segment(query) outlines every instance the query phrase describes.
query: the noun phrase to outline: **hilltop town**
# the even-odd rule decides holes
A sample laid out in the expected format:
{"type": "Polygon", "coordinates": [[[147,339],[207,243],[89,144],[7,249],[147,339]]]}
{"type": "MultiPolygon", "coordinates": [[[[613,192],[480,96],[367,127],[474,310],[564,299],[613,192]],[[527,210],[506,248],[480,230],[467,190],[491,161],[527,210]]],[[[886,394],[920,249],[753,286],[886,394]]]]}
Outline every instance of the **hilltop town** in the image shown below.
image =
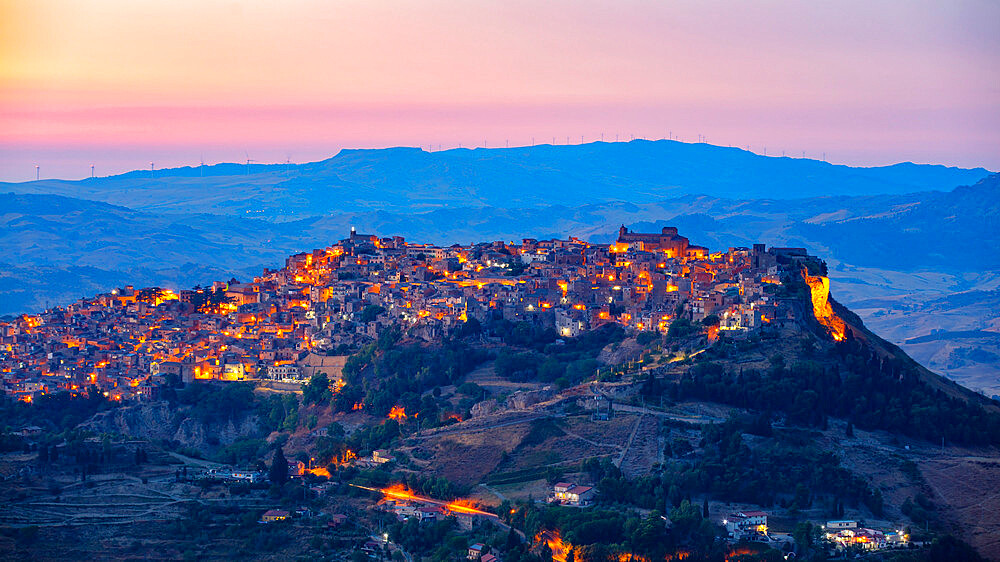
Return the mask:
{"type": "MultiPolygon", "coordinates": [[[[767,248],[762,244],[712,253],[667,227],[659,233],[635,233],[623,226],[614,244],[592,244],[578,240],[522,240],[520,244],[497,242],[441,247],[353,232],[335,245],[288,257],[284,268],[264,271],[250,282],[232,280],[186,290],[124,287],[34,315],[24,315],[0,324],[0,371],[5,392],[27,402],[42,392],[76,391],[95,385],[113,400],[155,399],[158,384],[172,375],[185,382],[197,380],[302,380],[312,373],[307,358],[318,353],[343,354],[375,339],[387,328],[394,327],[431,342],[474,320],[481,325],[495,318],[553,329],[561,337],[572,337],[606,324],[616,324],[635,332],[664,332],[679,315],[696,322],[711,319],[712,329],[741,335],[794,313],[769,291],[780,284],[779,264],[810,260],[802,248],[767,248]]],[[[824,279],[809,277],[818,285],[817,310],[823,309],[828,289],[824,279]]]]}

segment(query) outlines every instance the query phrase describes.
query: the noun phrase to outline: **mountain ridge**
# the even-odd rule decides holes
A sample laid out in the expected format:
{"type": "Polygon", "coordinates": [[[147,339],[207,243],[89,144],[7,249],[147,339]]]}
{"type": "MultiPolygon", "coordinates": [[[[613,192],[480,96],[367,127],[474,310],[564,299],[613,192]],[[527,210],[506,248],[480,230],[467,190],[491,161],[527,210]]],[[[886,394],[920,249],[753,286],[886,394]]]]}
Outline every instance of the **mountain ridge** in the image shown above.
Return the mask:
{"type": "Polygon", "coordinates": [[[618,143],[597,142],[578,145],[538,145],[529,147],[456,149],[428,152],[420,148],[344,149],[330,158],[303,164],[221,164],[150,171],[137,170],[121,175],[75,181],[55,180],[0,184],[0,188],[21,193],[50,193],[94,199],[139,209],[259,216],[276,221],[358,209],[407,211],[467,206],[514,208],[545,207],[565,202],[574,205],[622,200],[643,203],[674,196],[701,194],[722,198],[786,200],[812,196],[898,194],[946,189],[975,182],[990,174],[988,170],[905,163],[876,167],[854,167],[801,158],[763,156],[737,148],[663,140],[651,141],[638,140],[618,143]]]}

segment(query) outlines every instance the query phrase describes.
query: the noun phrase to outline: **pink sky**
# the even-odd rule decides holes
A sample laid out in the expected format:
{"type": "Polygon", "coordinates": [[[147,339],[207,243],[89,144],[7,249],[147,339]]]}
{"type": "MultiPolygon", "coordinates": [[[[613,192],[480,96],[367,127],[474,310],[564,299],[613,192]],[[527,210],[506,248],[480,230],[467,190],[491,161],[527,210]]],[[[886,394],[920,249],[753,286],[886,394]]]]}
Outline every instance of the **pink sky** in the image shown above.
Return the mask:
{"type": "Polygon", "coordinates": [[[79,178],[88,175],[93,162],[99,175],[146,167],[152,159],[158,167],[246,159],[300,162],[328,157],[343,147],[516,145],[572,141],[674,135],[693,142],[700,133],[711,143],[815,157],[848,164],[876,165],[908,161],[1000,168],[1000,4],[992,1],[599,2],[271,1],[0,0],[0,180],[32,180],[36,163],[45,177],[79,178]]]}

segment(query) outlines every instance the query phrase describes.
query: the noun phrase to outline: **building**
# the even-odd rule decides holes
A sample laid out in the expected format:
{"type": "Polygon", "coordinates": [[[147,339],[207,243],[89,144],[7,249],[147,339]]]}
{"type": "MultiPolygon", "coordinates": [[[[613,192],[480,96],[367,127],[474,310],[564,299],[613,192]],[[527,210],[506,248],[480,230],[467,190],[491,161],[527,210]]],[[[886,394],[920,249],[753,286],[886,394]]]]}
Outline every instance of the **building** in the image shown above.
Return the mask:
{"type": "Polygon", "coordinates": [[[888,543],[886,535],[882,531],[866,528],[854,527],[852,528],[844,528],[831,532],[829,529],[825,537],[842,547],[857,546],[870,550],[878,550],[886,547],[888,543]]]}
{"type": "Polygon", "coordinates": [[[372,461],[377,464],[382,464],[393,461],[395,460],[388,450],[383,449],[379,449],[372,452],[372,461]]]}
{"type": "Polygon", "coordinates": [[[553,491],[546,500],[550,503],[556,503],[567,506],[586,507],[590,505],[593,501],[596,491],[593,487],[587,486],[581,486],[573,483],[558,482],[553,487],[553,491]]]}
{"type": "Polygon", "coordinates": [[[730,537],[738,539],[743,538],[750,538],[761,535],[767,535],[767,516],[766,512],[760,511],[741,511],[729,515],[723,522],[730,537]]]}
{"type": "Polygon", "coordinates": [[[488,547],[481,543],[475,543],[468,548],[467,557],[468,560],[478,560],[484,555],[482,554],[488,553],[489,549],[488,547]]]}
{"type": "Polygon", "coordinates": [[[265,523],[271,523],[285,520],[290,516],[289,511],[272,509],[265,512],[262,516],[260,522],[265,523]]]}

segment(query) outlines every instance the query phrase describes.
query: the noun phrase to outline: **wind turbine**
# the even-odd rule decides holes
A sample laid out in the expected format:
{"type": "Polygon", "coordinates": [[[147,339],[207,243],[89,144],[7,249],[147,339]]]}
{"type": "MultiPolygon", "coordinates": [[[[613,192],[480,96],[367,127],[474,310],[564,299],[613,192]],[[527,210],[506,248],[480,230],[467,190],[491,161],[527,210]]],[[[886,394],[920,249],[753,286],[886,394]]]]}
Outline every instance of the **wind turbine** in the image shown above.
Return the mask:
{"type": "Polygon", "coordinates": [[[154,177],[155,164],[152,160],[150,163],[150,178],[153,179],[154,177]]]}
{"type": "Polygon", "coordinates": [[[255,162],[255,160],[250,159],[249,155],[247,151],[245,151],[246,159],[246,164],[247,168],[246,171],[246,175],[250,175],[250,167],[251,163],[255,162]]]}

